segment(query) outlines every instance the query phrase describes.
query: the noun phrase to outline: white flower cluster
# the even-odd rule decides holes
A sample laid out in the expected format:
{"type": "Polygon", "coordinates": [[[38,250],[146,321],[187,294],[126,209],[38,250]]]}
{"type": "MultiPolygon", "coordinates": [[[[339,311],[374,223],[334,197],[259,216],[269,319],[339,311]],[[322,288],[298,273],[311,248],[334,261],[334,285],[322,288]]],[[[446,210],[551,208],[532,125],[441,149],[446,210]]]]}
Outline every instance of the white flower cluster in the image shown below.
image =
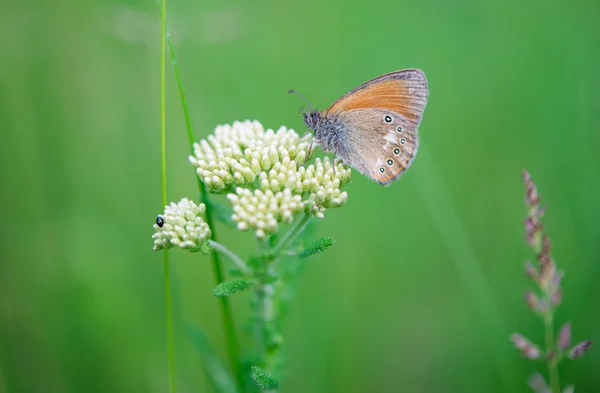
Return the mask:
{"type": "Polygon", "coordinates": [[[204,220],[204,215],[206,208],[204,204],[198,205],[184,197],[179,203],[175,203],[165,206],[165,210],[163,215],[158,216],[157,221],[154,225],[156,232],[152,237],[154,240],[154,250],[160,250],[173,247],[174,246],[193,251],[201,250],[206,244],[210,238],[211,234],[211,230],[204,220]]]}
{"type": "Polygon", "coordinates": [[[210,191],[217,192],[229,189],[234,185],[241,186],[251,185],[263,173],[272,169],[277,163],[282,164],[287,157],[287,163],[294,161],[297,165],[304,163],[307,157],[310,139],[310,134],[301,138],[295,131],[282,127],[278,131],[265,130],[258,121],[235,122],[231,125],[222,125],[217,127],[212,135],[198,143],[194,143],[194,155],[189,157],[191,163],[196,166],[198,175],[210,191]]]}
{"type": "Polygon", "coordinates": [[[197,167],[197,173],[208,189],[214,192],[222,192],[229,191],[228,198],[233,205],[234,213],[232,217],[240,230],[252,229],[256,231],[256,236],[261,238],[276,231],[280,222],[290,223],[296,214],[303,212],[322,218],[326,209],[342,206],[347,202],[347,193],[339,189],[352,178],[350,169],[339,162],[335,167],[327,156],[322,160],[318,157],[312,165],[304,167],[312,137],[309,133],[301,138],[294,130],[283,127],[276,131],[264,129],[258,121],[246,121],[217,127],[214,134],[194,145],[194,156],[190,156],[190,162],[197,167]]]}
{"type": "Polygon", "coordinates": [[[308,210],[316,217],[322,218],[326,209],[343,206],[347,200],[347,193],[339,188],[351,179],[351,170],[340,163],[337,164],[334,172],[333,165],[327,156],[323,161],[317,157],[315,164],[308,167],[305,171],[301,167],[303,191],[308,191],[309,198],[306,204],[308,210]]]}
{"type": "Polygon", "coordinates": [[[289,188],[275,193],[269,189],[265,191],[258,189],[252,191],[245,188],[238,187],[235,194],[229,194],[228,199],[232,202],[234,212],[232,219],[237,222],[238,229],[245,230],[251,228],[256,230],[256,236],[260,238],[264,237],[266,232],[274,232],[277,230],[278,222],[283,222],[288,223],[292,222],[295,214],[303,211],[304,205],[301,195],[293,195],[289,188]]]}

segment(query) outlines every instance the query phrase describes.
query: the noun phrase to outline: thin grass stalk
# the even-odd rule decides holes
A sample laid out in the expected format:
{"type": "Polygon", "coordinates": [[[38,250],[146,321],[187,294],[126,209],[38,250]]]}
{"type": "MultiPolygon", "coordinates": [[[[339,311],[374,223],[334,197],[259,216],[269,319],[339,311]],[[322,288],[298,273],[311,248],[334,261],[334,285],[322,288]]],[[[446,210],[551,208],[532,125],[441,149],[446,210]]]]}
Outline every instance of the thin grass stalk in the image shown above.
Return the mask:
{"type": "MultiPolygon", "coordinates": [[[[161,5],[161,29],[160,82],[160,123],[161,145],[161,171],[162,205],[167,206],[167,190],[166,185],[167,179],[166,172],[166,105],[165,101],[166,81],[166,0],[162,0],[161,5]]],[[[172,305],[168,251],[164,249],[164,267],[165,289],[165,297],[168,357],[169,381],[169,393],[177,393],[175,362],[174,337],[172,305]]]]}
{"type": "MultiPolygon", "coordinates": [[[[221,311],[222,323],[225,330],[225,338],[229,363],[232,371],[236,377],[238,387],[240,392],[244,393],[245,389],[244,374],[239,356],[239,346],[232,312],[228,297],[224,296],[219,297],[219,304],[221,311]]],[[[193,145],[196,140],[194,135],[193,128],[178,63],[168,28],[165,36],[180,97],[191,153],[194,154],[193,145]]],[[[212,234],[211,239],[216,242],[217,240],[212,211],[213,211],[210,199],[204,185],[198,176],[196,176],[200,197],[200,201],[205,204],[206,208],[205,218],[208,225],[211,229],[212,234]]],[[[213,269],[213,277],[216,286],[225,281],[225,277],[222,267],[220,257],[216,250],[211,250],[211,258],[213,269]]]]}

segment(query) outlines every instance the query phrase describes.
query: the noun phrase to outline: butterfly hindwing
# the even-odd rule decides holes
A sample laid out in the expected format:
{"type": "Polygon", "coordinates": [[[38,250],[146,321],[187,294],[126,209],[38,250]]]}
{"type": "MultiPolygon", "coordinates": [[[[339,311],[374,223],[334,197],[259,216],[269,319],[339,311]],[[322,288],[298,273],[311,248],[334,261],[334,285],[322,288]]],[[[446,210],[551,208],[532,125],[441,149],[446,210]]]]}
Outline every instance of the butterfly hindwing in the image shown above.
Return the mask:
{"type": "Polygon", "coordinates": [[[394,181],[410,166],[417,151],[418,145],[417,129],[409,119],[393,111],[369,108],[370,109],[353,109],[344,111],[338,114],[336,120],[340,125],[340,143],[335,153],[349,164],[378,183],[387,185],[394,181]]]}

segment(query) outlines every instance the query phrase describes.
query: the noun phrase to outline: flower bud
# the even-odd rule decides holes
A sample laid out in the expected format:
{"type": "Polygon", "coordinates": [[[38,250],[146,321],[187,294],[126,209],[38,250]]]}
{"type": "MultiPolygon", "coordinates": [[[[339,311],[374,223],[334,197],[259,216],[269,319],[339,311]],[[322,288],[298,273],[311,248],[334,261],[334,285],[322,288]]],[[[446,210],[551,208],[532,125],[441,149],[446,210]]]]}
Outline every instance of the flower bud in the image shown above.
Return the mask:
{"type": "Polygon", "coordinates": [[[199,251],[204,247],[210,238],[211,234],[210,229],[204,220],[204,215],[206,208],[204,204],[198,205],[184,197],[179,203],[175,203],[165,206],[164,214],[161,214],[154,225],[156,232],[152,237],[154,240],[154,250],[159,250],[174,247],[174,246],[193,251],[199,251]]]}

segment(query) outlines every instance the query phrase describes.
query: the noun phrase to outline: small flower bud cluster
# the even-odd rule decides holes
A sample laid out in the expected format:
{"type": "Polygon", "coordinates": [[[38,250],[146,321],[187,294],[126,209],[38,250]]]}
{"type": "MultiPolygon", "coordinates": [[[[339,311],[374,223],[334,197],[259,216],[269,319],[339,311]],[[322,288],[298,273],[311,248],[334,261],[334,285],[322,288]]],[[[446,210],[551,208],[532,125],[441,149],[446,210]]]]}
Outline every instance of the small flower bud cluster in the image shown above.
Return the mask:
{"type": "Polygon", "coordinates": [[[528,214],[525,220],[525,230],[527,240],[537,255],[537,259],[539,263],[539,268],[527,261],[525,269],[527,276],[536,283],[540,290],[543,296],[539,297],[533,292],[529,290],[526,294],[526,302],[532,311],[542,314],[555,310],[560,304],[562,300],[562,294],[561,281],[564,276],[564,271],[557,269],[556,264],[551,254],[551,243],[547,234],[543,232],[543,225],[541,221],[545,210],[539,206],[539,196],[536,185],[532,182],[531,177],[528,172],[523,171],[523,179],[526,189],[526,196],[525,200],[528,210],[528,214]]]}
{"type": "Polygon", "coordinates": [[[552,393],[552,392],[551,388],[550,388],[542,375],[538,373],[534,373],[528,380],[528,384],[534,393],[552,393]]]}
{"type": "MultiPolygon", "coordinates": [[[[542,375],[538,373],[534,373],[528,380],[529,386],[534,393],[553,393],[552,388],[548,384],[542,375]]],[[[568,385],[563,389],[561,393],[574,393],[574,385],[568,385]]]]}
{"type": "MultiPolygon", "coordinates": [[[[525,266],[526,275],[537,285],[537,291],[528,290],[525,294],[525,300],[530,310],[541,316],[546,321],[551,321],[556,309],[561,304],[563,294],[561,284],[565,272],[558,270],[551,253],[551,243],[547,234],[543,232],[543,225],[541,221],[545,210],[539,206],[540,200],[536,185],[532,181],[528,172],[523,171],[523,179],[526,189],[525,201],[528,211],[525,221],[525,227],[526,239],[536,254],[538,265],[527,262],[525,266]]],[[[571,323],[567,322],[563,325],[558,333],[556,342],[549,344],[545,351],[520,334],[512,334],[511,340],[516,348],[520,350],[527,359],[537,359],[542,356],[549,365],[557,365],[565,356],[574,359],[582,356],[591,345],[591,341],[583,341],[571,347],[571,323]]],[[[534,392],[541,393],[547,393],[551,390],[547,385],[543,377],[539,374],[534,374],[530,379],[529,383],[534,392]]],[[[564,392],[572,391],[572,386],[566,388],[564,392]]],[[[545,329],[552,329],[550,325],[545,329]]]]}
{"type": "Polygon", "coordinates": [[[347,192],[340,190],[341,185],[347,183],[351,177],[351,170],[340,163],[336,165],[335,170],[329,158],[325,157],[323,161],[317,158],[315,164],[308,167],[305,171],[301,168],[303,191],[309,192],[309,197],[306,206],[309,213],[319,218],[322,218],[326,209],[342,206],[347,202],[347,192]]]}
{"type": "Polygon", "coordinates": [[[184,197],[179,203],[172,203],[166,206],[163,215],[158,216],[157,222],[154,226],[156,232],[152,237],[154,240],[154,250],[160,250],[170,248],[174,246],[193,251],[201,250],[206,244],[210,238],[211,234],[211,230],[204,220],[204,214],[206,209],[204,204],[198,205],[184,197]]]}
{"type": "Polygon", "coordinates": [[[232,218],[237,224],[238,229],[243,230],[252,229],[256,231],[256,236],[260,238],[264,237],[267,232],[275,232],[279,222],[291,223],[295,214],[302,211],[304,204],[300,195],[293,195],[289,189],[285,189],[276,193],[268,189],[264,191],[258,189],[252,191],[245,188],[238,187],[235,194],[228,194],[228,198],[233,205],[233,209],[234,213],[232,218]]]}
{"type": "Polygon", "coordinates": [[[523,336],[516,333],[511,336],[511,340],[517,349],[521,350],[523,356],[529,359],[538,359],[541,354],[540,348],[531,342],[523,336]]]}
{"type": "Polygon", "coordinates": [[[190,162],[197,167],[197,173],[210,191],[217,192],[235,191],[227,196],[233,206],[234,213],[232,217],[240,230],[254,229],[257,237],[261,238],[276,231],[280,222],[292,222],[295,215],[303,211],[307,214],[322,218],[326,209],[343,206],[347,202],[348,194],[340,189],[351,179],[351,170],[339,162],[335,167],[328,157],[316,159],[314,164],[303,166],[308,157],[311,135],[301,137],[293,130],[282,127],[277,131],[265,130],[259,122],[246,121],[217,127],[214,134],[194,145],[194,156],[190,157],[190,162]]]}
{"type": "MultiPolygon", "coordinates": [[[[206,139],[194,144],[194,155],[189,157],[190,162],[197,167],[197,173],[210,191],[219,192],[231,189],[235,186],[243,186],[252,185],[261,174],[270,171],[279,163],[277,170],[285,172],[291,161],[300,166],[307,158],[310,136],[300,137],[295,131],[282,126],[278,131],[265,130],[259,121],[246,121],[244,122],[235,122],[231,125],[222,125],[217,127],[212,135],[206,139]]],[[[279,182],[280,187],[284,187],[287,179],[279,182]]]]}

